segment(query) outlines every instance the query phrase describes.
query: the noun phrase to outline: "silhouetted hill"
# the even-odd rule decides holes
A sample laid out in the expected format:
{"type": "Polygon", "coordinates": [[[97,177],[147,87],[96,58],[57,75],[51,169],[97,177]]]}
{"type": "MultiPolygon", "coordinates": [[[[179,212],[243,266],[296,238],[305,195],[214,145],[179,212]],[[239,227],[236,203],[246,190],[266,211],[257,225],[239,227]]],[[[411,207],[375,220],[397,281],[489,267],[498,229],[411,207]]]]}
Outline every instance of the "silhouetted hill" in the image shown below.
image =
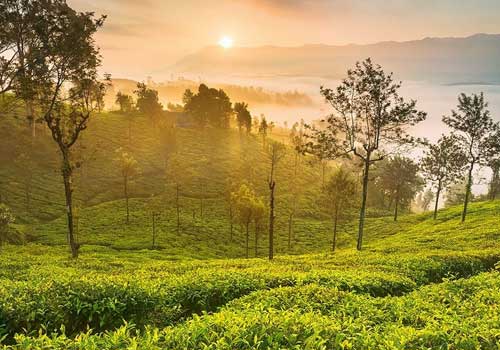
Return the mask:
{"type": "Polygon", "coordinates": [[[180,74],[196,73],[200,74],[260,75],[297,75],[327,77],[335,79],[343,77],[347,68],[351,67],[356,61],[371,57],[387,69],[396,72],[398,78],[405,79],[434,81],[442,83],[468,83],[473,82],[500,83],[500,34],[478,34],[465,38],[432,38],[403,42],[381,42],[376,44],[335,46],[321,45],[307,45],[299,47],[281,47],[271,46],[225,49],[218,47],[208,47],[177,62],[171,69],[180,74]]]}

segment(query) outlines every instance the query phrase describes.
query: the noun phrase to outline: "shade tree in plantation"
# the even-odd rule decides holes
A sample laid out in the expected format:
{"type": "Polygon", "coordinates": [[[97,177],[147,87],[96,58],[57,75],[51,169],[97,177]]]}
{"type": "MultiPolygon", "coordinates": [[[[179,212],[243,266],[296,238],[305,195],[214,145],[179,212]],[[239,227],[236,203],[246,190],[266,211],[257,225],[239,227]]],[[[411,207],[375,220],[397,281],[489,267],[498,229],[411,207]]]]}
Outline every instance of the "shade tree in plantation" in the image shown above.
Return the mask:
{"type": "Polygon", "coordinates": [[[191,116],[198,127],[203,128],[210,126],[216,128],[229,128],[231,116],[233,112],[231,101],[225,92],[221,89],[209,88],[206,84],[201,84],[196,94],[187,89],[183,96],[184,110],[187,114],[191,116]]]}
{"type": "Polygon", "coordinates": [[[267,140],[269,126],[267,121],[264,115],[261,115],[261,118],[258,127],[258,132],[259,134],[262,138],[263,147],[265,148],[266,146],[266,138],[267,140]]]}
{"type": "Polygon", "coordinates": [[[463,93],[459,95],[457,109],[452,111],[450,116],[443,116],[443,122],[458,134],[461,142],[461,147],[467,158],[467,181],[464,191],[464,197],[462,214],[461,219],[463,223],[466,219],[468,204],[470,200],[473,181],[473,172],[476,167],[487,165],[488,160],[496,150],[497,146],[493,141],[500,129],[498,123],[494,122],[488,109],[488,103],[485,101],[483,93],[467,95],[463,93]]]}
{"type": "Polygon", "coordinates": [[[423,189],[424,183],[423,179],[419,175],[419,167],[417,163],[410,158],[398,156],[394,156],[385,160],[381,165],[377,185],[383,190],[390,201],[389,207],[394,206],[394,221],[397,221],[400,210],[404,208],[408,209],[412,201],[415,197],[417,193],[423,189]]]}
{"type": "Polygon", "coordinates": [[[132,155],[125,151],[121,148],[116,150],[117,156],[115,160],[119,168],[122,177],[123,183],[123,191],[125,200],[126,208],[126,223],[129,224],[129,198],[130,194],[129,187],[131,181],[140,174],[140,169],[137,161],[132,155]]]}
{"type": "Polygon", "coordinates": [[[268,144],[266,149],[269,165],[269,173],[267,181],[268,186],[269,190],[269,255],[268,253],[269,260],[272,260],[274,256],[274,233],[275,211],[276,172],[277,168],[279,164],[286,154],[286,149],[285,145],[279,142],[273,141],[268,144]]]}
{"type": "Polygon", "coordinates": [[[322,196],[322,201],[332,219],[333,223],[332,251],[336,251],[338,227],[342,220],[346,218],[349,213],[355,206],[357,204],[358,182],[355,176],[342,167],[337,167],[333,172],[331,176],[323,187],[322,196]]]}
{"type": "Polygon", "coordinates": [[[15,219],[10,209],[4,204],[0,203],[0,251],[5,241],[6,242],[9,230],[9,226],[10,224],[14,223],[15,219]]]}
{"type": "Polygon", "coordinates": [[[42,53],[47,42],[39,39],[42,32],[54,25],[54,21],[48,21],[42,22],[47,15],[67,5],[62,0],[53,0],[46,2],[19,0],[3,0],[0,4],[0,57],[0,96],[4,97],[7,92],[10,98],[8,103],[1,107],[19,111],[22,107],[23,113],[31,127],[33,138],[36,132],[36,124],[41,121],[40,114],[37,113],[36,96],[38,92],[36,84],[34,84],[33,77],[40,73],[43,68],[42,53]],[[23,107],[19,106],[19,102],[23,103],[23,107]]]}
{"type": "Polygon", "coordinates": [[[247,104],[243,102],[239,102],[235,103],[233,108],[236,115],[236,119],[238,127],[240,134],[245,128],[248,135],[249,134],[250,134],[252,127],[252,118],[250,113],[248,109],[248,104],[247,104]]]}
{"type": "Polygon", "coordinates": [[[392,73],[388,74],[378,65],[367,59],[348,71],[347,76],[336,89],[321,87],[321,93],[333,110],[333,114],[326,119],[322,128],[312,128],[311,139],[318,145],[325,144],[334,154],[347,153],[352,154],[363,163],[363,174],[357,245],[358,250],[362,249],[364,227],[370,168],[374,163],[382,160],[397,147],[414,143],[415,139],[409,136],[407,132],[408,127],[412,126],[426,119],[426,113],[417,110],[415,100],[405,101],[399,94],[401,83],[393,81],[392,73]]]}
{"type": "Polygon", "coordinates": [[[497,199],[500,194],[500,159],[498,158],[494,158],[489,161],[488,164],[492,172],[492,174],[490,182],[488,188],[488,197],[491,201],[497,199]]]}
{"type": "Polygon", "coordinates": [[[253,211],[254,233],[254,257],[258,257],[259,238],[262,226],[265,219],[266,211],[266,207],[263,200],[260,197],[255,200],[253,211]]]}
{"type": "Polygon", "coordinates": [[[236,219],[241,226],[245,228],[245,244],[246,258],[249,258],[250,225],[256,218],[260,213],[262,203],[261,199],[257,197],[253,188],[246,184],[242,184],[231,194],[236,212],[236,219]]]}
{"type": "MultiPolygon", "coordinates": [[[[91,116],[102,109],[105,89],[105,83],[98,77],[97,70],[100,65],[100,57],[93,36],[103,24],[104,17],[95,17],[93,13],[73,11],[64,1],[50,0],[42,2],[35,2],[39,20],[33,25],[31,34],[40,45],[30,57],[30,74],[24,78],[36,94],[31,94],[28,98],[37,109],[48,128],[61,156],[61,173],[63,178],[68,228],[68,241],[73,258],[78,256],[79,246],[75,239],[73,217],[73,172],[80,164],[73,161],[72,149],[82,132],[86,129],[91,116]]],[[[21,94],[19,98],[27,98],[21,94]]]]}
{"type": "Polygon", "coordinates": [[[232,243],[233,239],[234,232],[235,212],[235,204],[234,199],[232,194],[237,190],[237,185],[233,178],[226,179],[224,194],[224,198],[225,202],[228,212],[228,218],[229,226],[230,240],[232,243]]]}
{"type": "Polygon", "coordinates": [[[119,107],[119,111],[122,113],[129,113],[133,111],[134,107],[134,102],[132,96],[126,94],[119,91],[116,95],[115,102],[119,107]]]}
{"type": "MultiPolygon", "coordinates": [[[[467,176],[463,176],[457,181],[447,186],[445,193],[445,207],[457,206],[458,205],[463,205],[465,198],[465,193],[464,188],[466,188],[468,180],[467,176]]],[[[469,200],[472,201],[476,198],[473,193],[469,193],[469,200]]]]}
{"type": "Polygon", "coordinates": [[[176,217],[176,230],[179,235],[181,228],[181,206],[180,197],[182,189],[182,184],[187,182],[193,177],[192,170],[186,168],[185,164],[181,160],[180,154],[176,152],[171,155],[170,159],[167,165],[166,174],[166,179],[167,183],[173,187],[174,198],[174,202],[176,217]]]}
{"type": "Polygon", "coordinates": [[[464,168],[467,162],[466,155],[461,147],[460,138],[454,135],[444,135],[434,144],[430,144],[425,152],[423,157],[420,163],[420,167],[425,178],[432,183],[435,189],[435,195],[434,212],[433,216],[436,220],[442,190],[462,178],[464,168]]]}
{"type": "Polygon", "coordinates": [[[417,196],[415,201],[418,208],[419,208],[424,212],[428,211],[430,207],[431,203],[435,198],[435,195],[431,188],[428,188],[424,191],[420,192],[417,196]]]}
{"type": "Polygon", "coordinates": [[[136,96],[136,107],[138,111],[148,117],[156,124],[159,120],[162,114],[163,110],[163,105],[159,102],[158,91],[147,87],[146,83],[138,83],[136,89],[134,92],[136,96]]]}

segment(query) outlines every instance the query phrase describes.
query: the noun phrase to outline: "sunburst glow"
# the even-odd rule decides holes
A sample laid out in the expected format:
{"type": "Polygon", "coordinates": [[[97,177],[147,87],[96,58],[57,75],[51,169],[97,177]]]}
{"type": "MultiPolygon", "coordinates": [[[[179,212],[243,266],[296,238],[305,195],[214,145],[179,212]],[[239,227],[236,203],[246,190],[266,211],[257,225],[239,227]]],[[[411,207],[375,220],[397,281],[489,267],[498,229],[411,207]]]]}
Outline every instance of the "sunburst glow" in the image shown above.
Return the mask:
{"type": "Polygon", "coordinates": [[[233,39],[230,37],[228,36],[224,36],[219,40],[218,45],[226,49],[228,49],[232,47],[233,45],[233,39]]]}

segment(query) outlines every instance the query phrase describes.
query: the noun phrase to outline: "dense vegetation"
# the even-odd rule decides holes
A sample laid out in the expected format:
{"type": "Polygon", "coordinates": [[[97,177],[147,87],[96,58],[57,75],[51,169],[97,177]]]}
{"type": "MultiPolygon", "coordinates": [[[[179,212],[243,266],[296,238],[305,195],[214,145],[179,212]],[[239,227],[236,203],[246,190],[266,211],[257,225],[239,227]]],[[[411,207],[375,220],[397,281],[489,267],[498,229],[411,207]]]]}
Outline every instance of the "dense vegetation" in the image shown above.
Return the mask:
{"type": "Polygon", "coordinates": [[[290,348],[402,348],[406,347],[461,348],[496,348],[498,341],[498,313],[495,306],[500,300],[497,294],[500,278],[497,272],[490,272],[500,259],[498,247],[500,202],[472,204],[469,222],[459,225],[460,207],[454,207],[440,212],[437,224],[429,214],[406,216],[396,223],[390,218],[372,219],[367,227],[366,251],[359,253],[347,248],[336,253],[299,256],[279,256],[271,263],[258,259],[197,261],[177,260],[161,251],[118,252],[106,247],[84,246],[79,260],[68,260],[63,248],[31,244],[24,247],[7,246],[0,256],[1,274],[0,322],[5,344],[17,343],[13,348],[85,349],[126,347],[153,348],[211,348],[215,349],[290,348]]]}
{"type": "Polygon", "coordinates": [[[104,109],[105,95],[110,92],[110,76],[99,77],[101,58],[93,36],[104,24],[106,17],[74,10],[63,0],[6,0],[0,4],[0,50],[0,346],[4,349],[397,349],[497,349],[500,343],[499,204],[496,200],[500,149],[500,125],[492,118],[483,94],[459,95],[457,109],[442,119],[453,131],[433,145],[410,135],[409,128],[424,120],[427,114],[417,108],[417,101],[400,97],[401,84],[369,58],[355,65],[336,89],[319,89],[334,113],[314,125],[297,124],[280,128],[264,116],[255,118],[245,101],[233,101],[227,92],[201,83],[196,90],[185,89],[181,104],[163,105],[153,84],[138,83],[132,96],[120,91],[114,96],[117,109],[104,109]],[[474,170],[485,165],[493,170],[487,202],[473,197],[474,170]],[[447,204],[462,204],[438,211],[441,191],[447,190],[447,204]],[[426,148],[422,162],[407,156],[417,146],[426,148]],[[434,215],[427,212],[435,196],[434,215]]]}

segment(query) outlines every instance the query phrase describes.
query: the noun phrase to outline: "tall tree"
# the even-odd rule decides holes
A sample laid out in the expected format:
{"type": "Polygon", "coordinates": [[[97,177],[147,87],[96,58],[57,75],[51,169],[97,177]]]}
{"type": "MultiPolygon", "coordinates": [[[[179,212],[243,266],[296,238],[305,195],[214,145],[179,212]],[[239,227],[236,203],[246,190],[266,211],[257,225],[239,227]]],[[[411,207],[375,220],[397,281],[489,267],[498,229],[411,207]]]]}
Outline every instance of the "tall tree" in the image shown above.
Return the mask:
{"type": "Polygon", "coordinates": [[[138,83],[135,91],[133,92],[137,95],[136,102],[136,107],[139,112],[149,117],[154,123],[158,122],[163,110],[163,105],[159,102],[158,91],[147,87],[147,85],[143,83],[138,83]]]}
{"type": "Polygon", "coordinates": [[[129,224],[129,188],[130,182],[134,177],[138,175],[140,171],[137,160],[130,154],[119,147],[116,151],[118,155],[116,161],[119,166],[123,181],[123,188],[126,205],[126,223],[129,224]]]}
{"type": "Polygon", "coordinates": [[[500,159],[496,158],[492,159],[488,162],[488,166],[492,169],[492,175],[488,190],[488,196],[490,200],[494,200],[497,199],[497,198],[500,193],[500,159]]]}
{"type": "Polygon", "coordinates": [[[323,187],[323,198],[333,220],[332,252],[336,250],[337,240],[338,224],[354,206],[356,202],[357,186],[357,181],[355,177],[343,168],[341,167],[335,169],[330,179],[323,187]]]}
{"type": "Polygon", "coordinates": [[[420,166],[425,177],[434,185],[436,189],[434,211],[433,217],[436,219],[439,206],[439,201],[442,190],[461,178],[463,170],[467,162],[467,158],[460,146],[460,139],[454,135],[446,136],[443,135],[436,144],[430,144],[422,159],[420,166]]]}
{"type": "Polygon", "coordinates": [[[244,128],[248,134],[251,132],[252,124],[252,118],[250,113],[248,109],[248,104],[247,104],[243,102],[239,102],[234,104],[234,112],[236,113],[236,117],[238,128],[240,132],[240,134],[244,128]]]}
{"type": "Polygon", "coordinates": [[[102,25],[105,17],[96,18],[92,12],[77,12],[72,9],[62,0],[33,1],[39,9],[37,20],[33,33],[36,41],[41,43],[39,47],[33,54],[33,60],[28,83],[36,93],[29,96],[37,107],[59,149],[62,163],[61,170],[63,179],[66,203],[68,227],[68,242],[74,259],[78,256],[79,244],[75,241],[73,217],[73,189],[72,180],[74,169],[80,164],[75,164],[72,160],[72,147],[77,141],[80,135],[87,127],[88,122],[92,115],[102,109],[105,85],[98,77],[97,70],[100,65],[100,58],[98,49],[92,37],[102,25]]]}
{"type": "Polygon", "coordinates": [[[268,127],[269,129],[268,123],[264,115],[262,115],[261,118],[258,128],[258,132],[260,136],[261,135],[264,149],[266,146],[266,141],[268,133],[268,127]]]}
{"type": "Polygon", "coordinates": [[[241,184],[237,190],[232,193],[232,200],[235,205],[236,213],[236,217],[240,224],[245,227],[245,244],[246,258],[249,258],[249,253],[250,225],[256,213],[256,208],[259,204],[259,200],[256,195],[254,190],[246,184],[241,184]]]}
{"type": "Polygon", "coordinates": [[[253,213],[252,217],[253,217],[255,233],[254,234],[254,253],[255,257],[258,257],[258,252],[259,238],[262,222],[264,219],[266,210],[266,206],[261,198],[256,198],[254,202],[253,209],[253,213]]]}
{"type": "Polygon", "coordinates": [[[15,219],[10,210],[6,205],[0,203],[0,251],[7,238],[7,237],[9,229],[9,225],[15,221],[15,219]]]}
{"type": "Polygon", "coordinates": [[[385,192],[393,204],[394,202],[394,221],[397,221],[400,209],[403,207],[409,208],[412,201],[417,193],[422,190],[424,183],[422,179],[418,174],[419,168],[418,164],[411,159],[406,157],[396,156],[386,160],[382,165],[380,175],[380,180],[378,184],[385,192]]]}
{"type": "Polygon", "coordinates": [[[267,149],[267,153],[269,161],[269,174],[268,178],[269,198],[269,260],[272,260],[274,256],[274,233],[275,211],[275,198],[276,182],[275,180],[277,167],[279,163],[283,158],[285,156],[286,150],[285,146],[281,143],[274,141],[268,145],[267,149]]]}
{"type": "Polygon", "coordinates": [[[119,106],[119,111],[122,113],[130,113],[133,109],[134,105],[133,104],[133,100],[132,96],[129,95],[121,92],[120,90],[116,95],[115,103],[119,106]]]}
{"type": "Polygon", "coordinates": [[[312,138],[316,144],[327,144],[334,153],[339,153],[338,147],[344,152],[352,153],[362,161],[364,167],[361,205],[359,215],[359,220],[357,250],[362,249],[370,166],[374,163],[383,159],[397,146],[412,144],[415,140],[407,134],[407,128],[418,123],[426,118],[426,113],[416,110],[416,101],[412,100],[407,103],[398,93],[402,83],[395,83],[391,74],[386,74],[380,66],[367,59],[347,72],[347,76],[336,89],[321,88],[321,93],[335,112],[325,120],[326,124],[322,129],[313,128],[312,138]]]}
{"type": "Polygon", "coordinates": [[[468,162],[467,183],[465,187],[465,193],[461,220],[464,222],[466,218],[468,205],[470,199],[473,180],[473,171],[476,166],[486,165],[488,158],[496,148],[492,141],[499,129],[499,125],[492,120],[488,107],[488,103],[484,99],[484,93],[468,95],[461,93],[458,98],[458,103],[457,110],[452,110],[451,115],[443,117],[443,122],[458,133],[461,137],[462,148],[466,154],[468,162]]]}
{"type": "Polygon", "coordinates": [[[198,93],[194,94],[190,90],[186,90],[183,97],[184,107],[184,111],[194,119],[198,127],[203,128],[210,126],[216,128],[229,128],[230,124],[230,119],[233,112],[231,101],[225,92],[221,89],[209,88],[206,84],[201,84],[198,89],[198,93]]]}

